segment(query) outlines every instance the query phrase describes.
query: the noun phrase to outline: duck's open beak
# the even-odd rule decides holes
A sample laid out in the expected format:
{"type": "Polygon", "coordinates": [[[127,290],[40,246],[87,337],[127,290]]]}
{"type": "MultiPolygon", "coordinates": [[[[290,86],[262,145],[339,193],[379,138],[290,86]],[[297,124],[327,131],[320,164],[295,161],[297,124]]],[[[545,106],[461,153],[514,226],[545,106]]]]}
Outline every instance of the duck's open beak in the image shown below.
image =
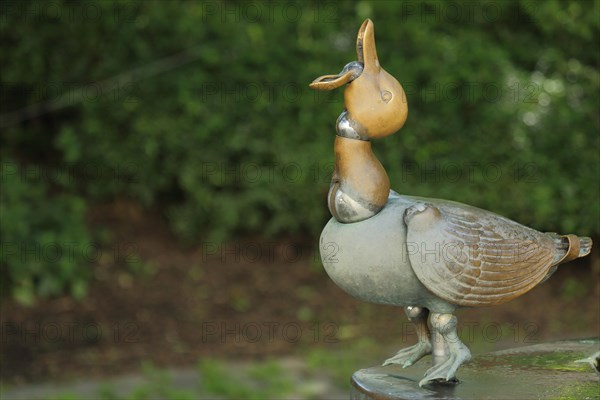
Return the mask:
{"type": "Polygon", "coordinates": [[[326,75],[316,78],[313,82],[309,84],[310,88],[318,90],[330,90],[335,89],[357,78],[362,72],[363,68],[361,64],[355,61],[346,65],[340,73],[336,75],[326,75]]]}
{"type": "Polygon", "coordinates": [[[308,87],[319,90],[332,90],[350,82],[360,76],[364,70],[371,72],[376,72],[380,69],[376,51],[374,35],[374,24],[369,18],[363,22],[358,33],[356,46],[358,62],[352,62],[346,65],[342,71],[336,75],[326,75],[316,78],[308,87]]]}

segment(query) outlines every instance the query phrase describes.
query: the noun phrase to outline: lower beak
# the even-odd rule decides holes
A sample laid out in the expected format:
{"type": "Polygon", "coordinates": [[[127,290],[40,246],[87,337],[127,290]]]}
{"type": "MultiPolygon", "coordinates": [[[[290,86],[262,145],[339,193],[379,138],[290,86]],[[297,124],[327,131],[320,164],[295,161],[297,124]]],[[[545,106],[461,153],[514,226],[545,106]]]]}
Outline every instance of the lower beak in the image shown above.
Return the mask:
{"type": "Polygon", "coordinates": [[[335,89],[344,85],[359,77],[362,73],[363,69],[363,64],[355,61],[346,65],[340,73],[336,75],[324,75],[317,78],[311,83],[309,85],[310,88],[318,90],[330,90],[335,89]]]}

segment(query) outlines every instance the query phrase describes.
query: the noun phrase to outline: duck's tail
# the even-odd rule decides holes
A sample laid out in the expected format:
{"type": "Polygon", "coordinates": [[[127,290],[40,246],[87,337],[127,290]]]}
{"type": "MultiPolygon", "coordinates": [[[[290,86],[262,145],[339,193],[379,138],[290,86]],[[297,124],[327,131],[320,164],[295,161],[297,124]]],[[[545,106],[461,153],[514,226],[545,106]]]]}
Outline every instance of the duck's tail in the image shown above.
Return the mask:
{"type": "Polygon", "coordinates": [[[568,234],[570,235],[559,235],[555,233],[549,233],[554,241],[557,250],[553,265],[557,265],[563,263],[568,262],[581,257],[587,256],[591,251],[593,242],[590,237],[580,237],[576,235],[568,234]]]}

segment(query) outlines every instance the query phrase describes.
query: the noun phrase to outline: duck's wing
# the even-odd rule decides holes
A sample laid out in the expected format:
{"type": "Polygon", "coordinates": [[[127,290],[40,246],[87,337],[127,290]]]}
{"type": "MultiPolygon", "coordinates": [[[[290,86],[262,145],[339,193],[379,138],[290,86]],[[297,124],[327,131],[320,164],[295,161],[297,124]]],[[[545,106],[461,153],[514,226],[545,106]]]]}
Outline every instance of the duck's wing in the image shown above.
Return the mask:
{"type": "Polygon", "coordinates": [[[429,204],[425,202],[419,202],[406,210],[404,217],[407,228],[407,251],[413,270],[421,282],[432,292],[439,297],[453,304],[464,306],[485,306],[499,304],[510,300],[528,291],[543,280],[552,264],[555,253],[554,242],[544,234],[492,213],[457,203],[429,204]]]}

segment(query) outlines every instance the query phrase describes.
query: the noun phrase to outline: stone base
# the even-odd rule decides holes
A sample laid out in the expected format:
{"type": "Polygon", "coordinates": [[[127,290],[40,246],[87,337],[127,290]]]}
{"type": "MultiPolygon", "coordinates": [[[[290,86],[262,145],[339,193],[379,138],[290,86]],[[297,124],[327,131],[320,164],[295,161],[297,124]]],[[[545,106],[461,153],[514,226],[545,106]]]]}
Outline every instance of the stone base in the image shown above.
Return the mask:
{"type": "Polygon", "coordinates": [[[600,399],[600,376],[590,365],[573,362],[579,359],[586,358],[600,349],[600,339],[584,339],[541,344],[497,352],[473,357],[472,361],[462,366],[457,373],[458,383],[431,384],[421,388],[417,385],[430,365],[430,357],[426,357],[415,365],[405,369],[398,365],[378,366],[360,370],[354,373],[351,380],[352,386],[351,399],[361,400],[366,399],[386,400],[399,399],[553,399],[561,398],[600,399]]]}

